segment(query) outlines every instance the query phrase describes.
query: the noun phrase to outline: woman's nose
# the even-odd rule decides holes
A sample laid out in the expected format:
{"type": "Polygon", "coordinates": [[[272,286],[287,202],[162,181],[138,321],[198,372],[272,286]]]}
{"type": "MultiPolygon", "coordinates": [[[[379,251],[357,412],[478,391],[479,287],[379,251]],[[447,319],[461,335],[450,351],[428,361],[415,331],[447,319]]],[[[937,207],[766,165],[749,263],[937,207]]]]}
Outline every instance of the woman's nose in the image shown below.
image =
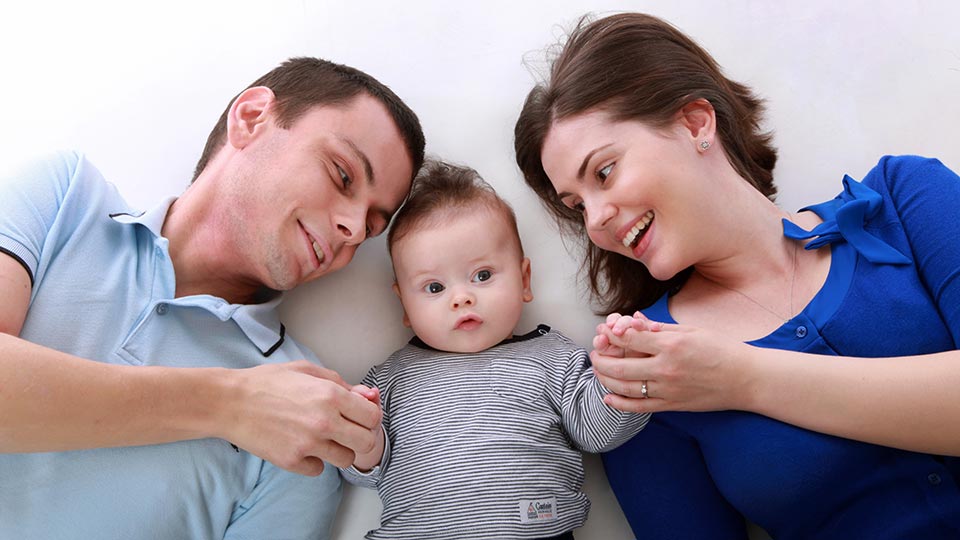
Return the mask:
{"type": "Polygon", "coordinates": [[[601,200],[595,200],[588,203],[584,202],[584,219],[587,230],[598,231],[605,229],[617,212],[614,205],[601,200]]]}

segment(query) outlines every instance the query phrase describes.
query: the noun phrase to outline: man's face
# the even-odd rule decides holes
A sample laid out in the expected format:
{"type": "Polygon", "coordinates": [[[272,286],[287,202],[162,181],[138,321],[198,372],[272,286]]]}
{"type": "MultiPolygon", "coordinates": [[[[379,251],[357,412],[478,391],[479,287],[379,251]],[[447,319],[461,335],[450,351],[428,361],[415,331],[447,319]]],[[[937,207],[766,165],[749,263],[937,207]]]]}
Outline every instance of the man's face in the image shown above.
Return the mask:
{"type": "Polygon", "coordinates": [[[412,174],[412,163],[398,129],[383,104],[368,95],[363,94],[341,106],[315,106],[286,129],[278,127],[272,119],[258,126],[260,130],[240,152],[229,181],[228,195],[236,203],[228,218],[232,229],[240,235],[233,242],[244,255],[241,264],[250,264],[249,279],[275,290],[287,290],[343,267],[351,260],[356,249],[366,238],[381,234],[409,191],[412,174]]]}

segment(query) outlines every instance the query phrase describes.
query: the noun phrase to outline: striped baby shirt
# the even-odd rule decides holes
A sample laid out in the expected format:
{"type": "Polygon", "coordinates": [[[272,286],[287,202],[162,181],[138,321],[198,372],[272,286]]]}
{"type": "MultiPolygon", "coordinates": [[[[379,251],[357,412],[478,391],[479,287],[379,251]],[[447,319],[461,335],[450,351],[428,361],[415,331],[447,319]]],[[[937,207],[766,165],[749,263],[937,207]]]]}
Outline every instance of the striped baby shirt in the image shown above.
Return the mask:
{"type": "Polygon", "coordinates": [[[605,452],[627,441],[645,426],[650,415],[627,413],[607,407],[601,399],[609,392],[595,378],[586,351],[559,333],[542,324],[536,330],[477,353],[452,353],[434,350],[416,338],[367,373],[363,384],[380,388],[386,446],[381,464],[366,474],[351,468],[342,470],[348,482],[377,489],[383,504],[380,527],[366,534],[367,539],[514,539],[554,537],[584,524],[591,504],[581,489],[584,475],[580,451],[605,452]]]}

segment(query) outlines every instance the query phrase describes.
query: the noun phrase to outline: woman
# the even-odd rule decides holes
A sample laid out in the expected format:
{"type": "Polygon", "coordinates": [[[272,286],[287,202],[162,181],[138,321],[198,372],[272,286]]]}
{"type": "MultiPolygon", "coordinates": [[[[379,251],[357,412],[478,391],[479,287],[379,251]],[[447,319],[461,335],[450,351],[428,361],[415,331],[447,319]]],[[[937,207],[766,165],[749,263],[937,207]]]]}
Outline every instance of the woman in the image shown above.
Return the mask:
{"type": "Polygon", "coordinates": [[[589,238],[585,262],[593,292],[607,312],[644,312],[628,319],[613,315],[599,328],[592,360],[616,408],[638,411],[711,411],[657,413],[644,432],[604,458],[610,482],[638,538],[745,538],[744,516],[763,527],[776,539],[960,538],[960,459],[960,437],[960,351],[960,224],[952,217],[960,206],[960,178],[937,161],[913,157],[886,157],[859,182],[847,177],[837,199],[790,214],[774,205],[773,169],[777,157],[769,136],[759,130],[761,104],[748,88],[724,77],[715,61],[698,45],[664,21],[642,14],[620,14],[584,24],[574,31],[552,67],[550,81],[530,92],[515,128],[517,160],[526,180],[570,235],[589,238]]]}

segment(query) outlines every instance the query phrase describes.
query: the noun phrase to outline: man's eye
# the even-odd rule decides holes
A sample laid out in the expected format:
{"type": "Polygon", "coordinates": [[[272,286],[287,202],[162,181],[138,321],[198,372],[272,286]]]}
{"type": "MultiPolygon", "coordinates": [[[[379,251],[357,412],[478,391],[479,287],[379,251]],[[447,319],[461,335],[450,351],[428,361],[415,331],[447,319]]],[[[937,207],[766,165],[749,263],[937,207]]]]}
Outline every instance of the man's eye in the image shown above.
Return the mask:
{"type": "Polygon", "coordinates": [[[474,275],[473,281],[478,282],[483,282],[489,280],[492,276],[492,272],[489,270],[481,270],[474,275]]]}
{"type": "Polygon", "coordinates": [[[612,171],[614,164],[610,164],[598,170],[596,174],[597,178],[602,182],[608,178],[612,171]]]}
{"type": "Polygon", "coordinates": [[[432,294],[437,294],[443,291],[445,288],[441,283],[437,282],[432,282],[427,284],[424,289],[427,293],[432,294]]]}
{"type": "Polygon", "coordinates": [[[340,166],[336,166],[337,172],[339,173],[342,184],[344,188],[349,188],[352,182],[350,177],[340,166]]]}

